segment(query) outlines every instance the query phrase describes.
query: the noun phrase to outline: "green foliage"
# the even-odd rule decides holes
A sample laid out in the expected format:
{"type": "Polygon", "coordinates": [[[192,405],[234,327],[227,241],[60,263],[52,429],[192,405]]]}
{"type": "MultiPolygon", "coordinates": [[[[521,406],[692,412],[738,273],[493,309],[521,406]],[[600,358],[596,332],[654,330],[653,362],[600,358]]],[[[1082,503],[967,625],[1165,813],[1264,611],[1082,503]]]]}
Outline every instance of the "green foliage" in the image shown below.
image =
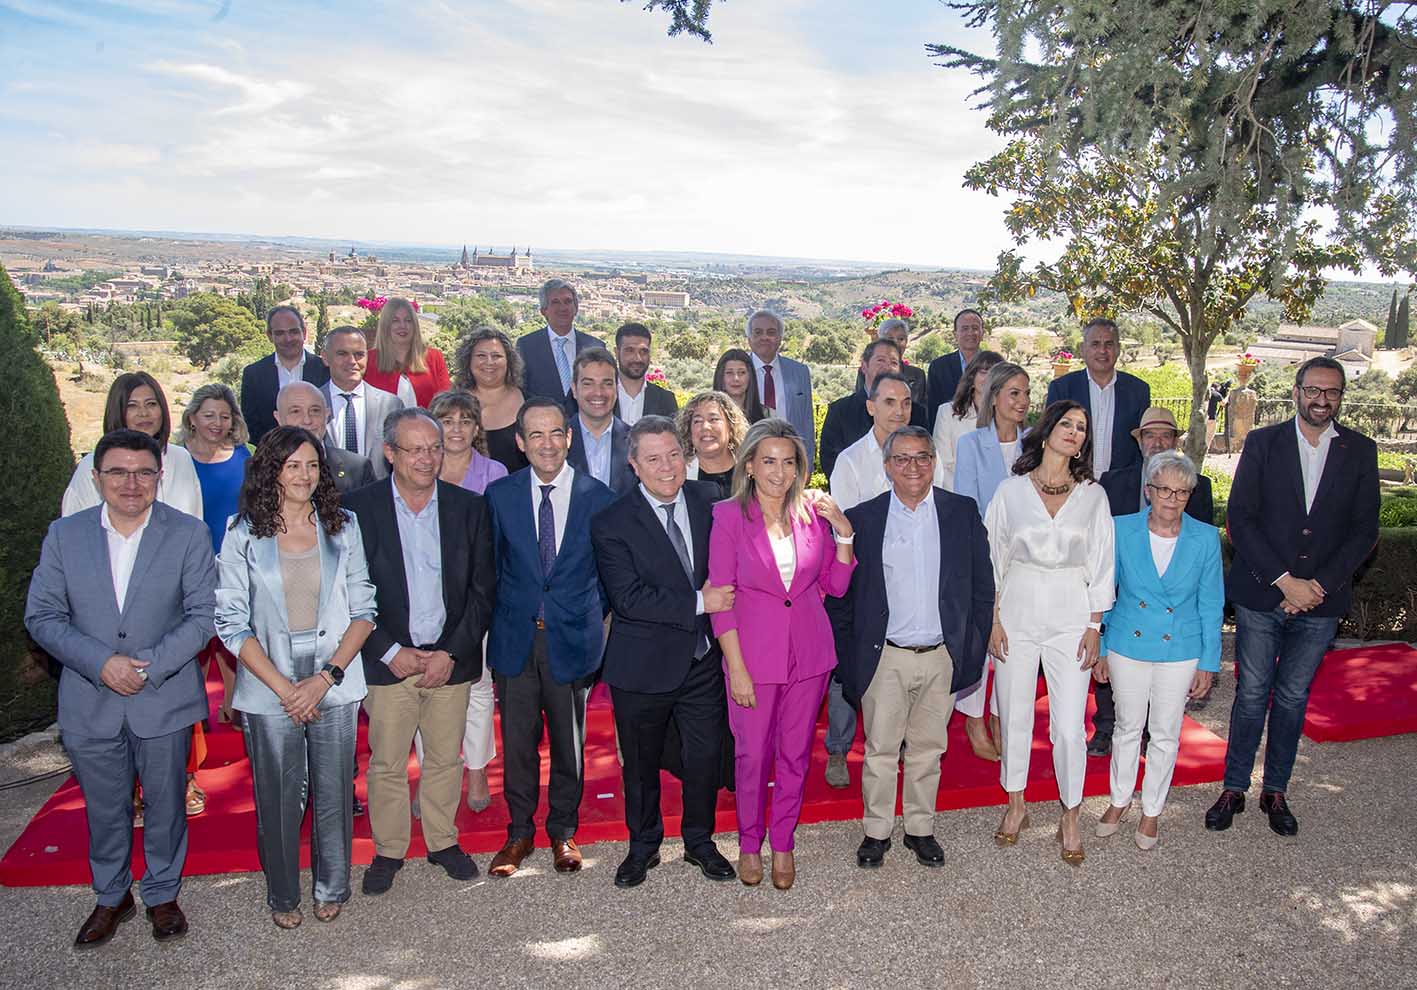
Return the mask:
{"type": "Polygon", "coordinates": [[[247,309],[228,298],[212,293],[197,293],[182,300],[172,306],[170,316],[178,346],[193,364],[206,371],[219,359],[235,353],[257,356],[268,348],[263,324],[247,309]]]}
{"type": "Polygon", "coordinates": [[[317,315],[314,345],[317,352],[323,350],[324,342],[329,333],[331,326],[327,303],[322,293],[316,298],[317,310],[317,315]]]}
{"type": "Polygon", "coordinates": [[[1150,386],[1153,399],[1168,398],[1190,398],[1192,394],[1192,381],[1190,373],[1186,367],[1176,364],[1164,364],[1154,367],[1126,367],[1126,371],[1146,382],[1150,386]]]}
{"type": "Polygon", "coordinates": [[[1387,318],[1384,327],[1382,339],[1385,347],[1394,347],[1395,327],[1398,303],[1398,289],[1394,287],[1391,296],[1387,318]]]}
{"type": "Polygon", "coordinates": [[[1404,348],[1408,345],[1410,334],[1410,291],[1403,296],[1395,315],[1392,331],[1387,335],[1387,346],[1394,348],[1404,348]]]}
{"type": "Polygon", "coordinates": [[[713,0],[645,0],[644,7],[646,11],[661,10],[670,15],[670,25],[667,32],[671,37],[684,33],[697,37],[707,43],[711,43],[711,35],[706,24],[713,0]]]}
{"type": "MultiPolygon", "coordinates": [[[[1355,636],[1361,639],[1376,638],[1396,638],[1406,640],[1417,638],[1417,586],[1410,578],[1417,570],[1417,527],[1405,525],[1399,528],[1380,528],[1377,547],[1366,565],[1359,570],[1355,579],[1353,605],[1340,626],[1340,635],[1355,636]]],[[[1395,503],[1389,502],[1384,510],[1395,503]]]]}
{"type": "Polygon", "coordinates": [[[930,362],[948,352],[951,348],[944,334],[939,332],[931,332],[911,344],[911,362],[926,367],[930,362]]]}
{"type": "Polygon", "coordinates": [[[58,515],[61,496],[75,466],[68,425],[52,372],[37,353],[39,338],[29,324],[24,307],[5,270],[0,265],[0,366],[6,368],[6,388],[0,392],[0,462],[11,467],[7,484],[0,488],[0,741],[6,741],[52,721],[55,701],[54,685],[35,661],[22,621],[28,585],[49,522],[58,515]]]}
{"type": "Polygon", "coordinates": [[[431,337],[430,344],[442,350],[447,358],[451,359],[460,341],[475,329],[485,325],[500,329],[513,336],[516,323],[516,315],[511,305],[504,300],[490,298],[482,296],[464,296],[428,309],[438,317],[438,329],[431,337]]]}
{"type": "Polygon", "coordinates": [[[76,296],[99,284],[122,275],[119,271],[85,270],[79,273],[66,275],[55,275],[44,278],[40,284],[41,288],[62,292],[76,296]]]}
{"type": "Polygon", "coordinates": [[[1402,372],[1392,381],[1392,394],[1401,403],[1411,403],[1417,400],[1417,365],[1412,365],[1402,372]]]}

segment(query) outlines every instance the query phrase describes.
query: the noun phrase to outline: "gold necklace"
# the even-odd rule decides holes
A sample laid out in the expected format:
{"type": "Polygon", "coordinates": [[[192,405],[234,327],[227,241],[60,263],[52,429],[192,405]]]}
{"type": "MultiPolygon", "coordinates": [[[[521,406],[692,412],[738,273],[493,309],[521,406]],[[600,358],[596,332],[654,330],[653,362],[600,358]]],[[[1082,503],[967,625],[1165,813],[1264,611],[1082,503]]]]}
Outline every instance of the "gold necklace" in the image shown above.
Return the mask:
{"type": "Polygon", "coordinates": [[[1043,493],[1050,496],[1064,495],[1070,492],[1073,486],[1072,479],[1060,485],[1051,485],[1043,481],[1036,470],[1029,475],[1043,493]]]}

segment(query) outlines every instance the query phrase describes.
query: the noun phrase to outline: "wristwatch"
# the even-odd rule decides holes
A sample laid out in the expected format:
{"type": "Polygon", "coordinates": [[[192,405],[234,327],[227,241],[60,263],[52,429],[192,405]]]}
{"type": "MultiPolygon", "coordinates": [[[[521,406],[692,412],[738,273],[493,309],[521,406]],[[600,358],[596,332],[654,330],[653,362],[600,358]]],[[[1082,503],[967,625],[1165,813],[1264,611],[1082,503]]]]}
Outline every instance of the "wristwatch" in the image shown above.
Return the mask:
{"type": "Polygon", "coordinates": [[[1102,624],[1099,622],[1088,622],[1087,627],[1089,630],[1101,632],[1102,630],[1102,624]]]}
{"type": "Polygon", "coordinates": [[[345,672],[342,668],[332,663],[327,663],[321,669],[321,673],[325,673],[329,675],[335,687],[340,686],[343,681],[345,672]]]}

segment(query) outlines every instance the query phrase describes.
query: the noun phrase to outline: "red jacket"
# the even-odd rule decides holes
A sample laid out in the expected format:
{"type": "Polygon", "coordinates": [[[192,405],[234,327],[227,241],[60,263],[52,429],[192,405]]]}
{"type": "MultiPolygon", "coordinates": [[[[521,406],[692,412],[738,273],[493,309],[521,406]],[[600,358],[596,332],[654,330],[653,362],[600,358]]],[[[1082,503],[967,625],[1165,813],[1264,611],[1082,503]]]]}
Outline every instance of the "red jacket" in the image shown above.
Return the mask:
{"type": "MultiPolygon", "coordinates": [[[[442,353],[435,348],[428,347],[425,355],[426,371],[421,373],[405,373],[414,390],[417,405],[426,409],[434,395],[451,387],[450,376],[442,353]]],[[[368,354],[368,361],[364,380],[371,385],[393,394],[398,394],[398,380],[400,376],[398,372],[381,372],[378,368],[378,351],[372,348],[368,354]]]]}

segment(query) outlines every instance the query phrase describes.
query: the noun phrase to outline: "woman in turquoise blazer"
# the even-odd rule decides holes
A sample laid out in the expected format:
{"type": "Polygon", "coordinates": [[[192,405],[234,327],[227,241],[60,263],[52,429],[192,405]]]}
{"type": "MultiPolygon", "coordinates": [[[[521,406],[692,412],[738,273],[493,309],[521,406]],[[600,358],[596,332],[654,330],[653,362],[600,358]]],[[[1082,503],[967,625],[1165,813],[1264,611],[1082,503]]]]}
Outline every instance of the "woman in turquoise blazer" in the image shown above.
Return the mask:
{"type": "Polygon", "coordinates": [[[1196,468],[1184,454],[1169,450],[1152,456],[1143,469],[1150,509],[1114,519],[1117,591],[1115,606],[1105,615],[1100,661],[1093,673],[1098,681],[1112,683],[1117,711],[1111,766],[1111,805],[1096,828],[1099,838],[1115,834],[1134,793],[1143,723],[1150,731],[1140,819],[1134,840],[1144,851],[1157,845],[1157,824],[1172,780],[1186,700],[1206,694],[1219,667],[1224,588],[1218,530],[1183,513],[1197,480],[1196,468]]]}

